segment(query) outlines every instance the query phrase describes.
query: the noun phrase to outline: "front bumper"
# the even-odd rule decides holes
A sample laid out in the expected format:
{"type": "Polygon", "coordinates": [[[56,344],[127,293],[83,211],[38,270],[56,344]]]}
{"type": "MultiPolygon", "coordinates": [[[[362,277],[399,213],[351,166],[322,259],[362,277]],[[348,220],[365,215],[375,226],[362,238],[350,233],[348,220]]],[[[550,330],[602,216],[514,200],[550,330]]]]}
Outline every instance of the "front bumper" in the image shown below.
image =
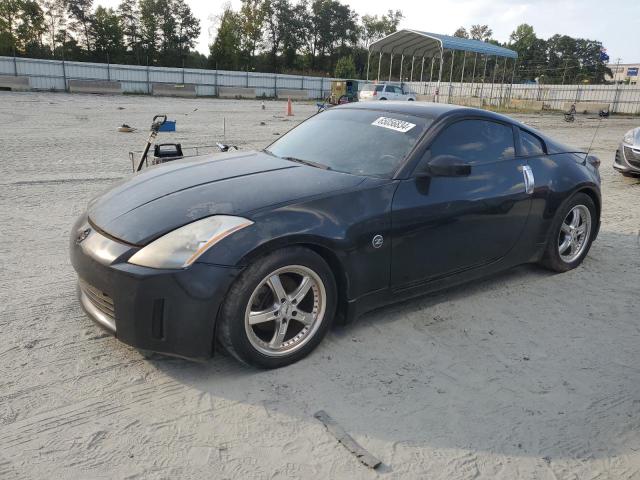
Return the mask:
{"type": "Polygon", "coordinates": [[[70,258],[79,278],[79,297],[82,307],[93,320],[123,342],[136,348],[193,359],[206,359],[212,355],[216,319],[222,302],[229,287],[241,270],[238,268],[196,263],[183,270],[161,270],[129,264],[127,260],[139,249],[106,237],[87,224],[85,218],[81,218],[72,231],[70,246],[70,258]],[[78,235],[83,232],[89,232],[82,241],[78,242],[78,235]]]}
{"type": "Polygon", "coordinates": [[[640,147],[636,146],[634,147],[621,143],[616,151],[613,167],[615,169],[622,172],[635,173],[640,174],[640,147]]]}

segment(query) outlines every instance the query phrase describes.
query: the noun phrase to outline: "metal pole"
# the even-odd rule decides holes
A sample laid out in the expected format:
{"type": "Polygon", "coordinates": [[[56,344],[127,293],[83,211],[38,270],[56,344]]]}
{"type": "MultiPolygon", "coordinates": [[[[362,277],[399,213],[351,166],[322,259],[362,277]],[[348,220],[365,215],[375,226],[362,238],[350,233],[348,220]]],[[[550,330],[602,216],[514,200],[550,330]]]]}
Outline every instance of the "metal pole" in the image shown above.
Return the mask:
{"type": "Polygon", "coordinates": [[[110,72],[110,60],[108,51],[106,55],[107,57],[107,71],[108,81],[112,80],[111,79],[110,72]]]}
{"type": "Polygon", "coordinates": [[[487,67],[488,56],[485,55],[485,60],[483,69],[482,82],[480,96],[480,106],[483,106],[483,96],[485,80],[486,69],[487,67]]]}
{"type": "Polygon", "coordinates": [[[391,81],[392,64],[393,62],[393,54],[391,54],[390,59],[389,76],[389,81],[391,81]]]}
{"type": "Polygon", "coordinates": [[[475,76],[477,59],[478,53],[476,53],[474,58],[474,62],[472,76],[471,91],[470,95],[472,98],[473,94],[473,89],[475,81],[475,76]]]}
{"type": "Polygon", "coordinates": [[[492,95],[493,91],[495,82],[496,71],[498,67],[498,57],[496,54],[496,62],[493,69],[492,82],[490,92],[490,96],[489,100],[491,106],[493,99],[492,95]]]}
{"type": "Polygon", "coordinates": [[[62,51],[62,63],[63,73],[64,89],[65,93],[67,90],[67,82],[66,69],[64,53],[65,49],[66,39],[66,31],[63,32],[62,51]]]}
{"type": "Polygon", "coordinates": [[[147,90],[147,94],[151,94],[150,82],[149,63],[148,54],[147,57],[147,61],[146,76],[147,90]]]}
{"type": "Polygon", "coordinates": [[[506,68],[508,59],[505,56],[503,68],[503,73],[501,82],[500,93],[500,104],[502,105],[504,102],[504,94],[503,96],[504,90],[504,83],[506,72],[506,68]]]}
{"type": "Polygon", "coordinates": [[[513,69],[512,70],[512,74],[511,83],[509,91],[509,103],[511,103],[512,97],[512,93],[514,81],[516,65],[517,63],[517,59],[514,59],[513,69]]]}
{"type": "Polygon", "coordinates": [[[377,82],[379,82],[380,78],[381,61],[382,57],[382,52],[380,52],[379,57],[378,71],[377,76],[377,82]]]}
{"type": "Polygon", "coordinates": [[[424,63],[425,59],[423,55],[422,59],[421,64],[420,83],[422,83],[423,79],[424,63]]]}
{"type": "Polygon", "coordinates": [[[462,70],[460,83],[463,83],[465,67],[466,63],[466,56],[467,52],[466,51],[464,52],[463,61],[462,70]]]}
{"type": "Polygon", "coordinates": [[[455,50],[451,50],[452,55],[451,58],[450,79],[449,83],[448,96],[447,103],[451,103],[452,83],[452,76],[454,63],[455,57],[455,50]]]}
{"type": "Polygon", "coordinates": [[[16,55],[16,50],[14,46],[13,51],[13,56],[14,72],[14,76],[18,76],[17,64],[16,55]]]}
{"type": "Polygon", "coordinates": [[[369,77],[370,59],[370,55],[371,53],[369,49],[368,48],[367,63],[367,69],[366,78],[367,82],[369,81],[369,77]]]}
{"type": "Polygon", "coordinates": [[[443,54],[444,50],[442,46],[441,45],[440,52],[440,58],[439,67],[438,80],[435,94],[436,100],[439,104],[439,92],[441,83],[443,66],[443,54]]]}
{"type": "Polygon", "coordinates": [[[402,78],[403,72],[403,68],[404,54],[401,55],[401,60],[399,76],[400,83],[402,86],[403,76],[402,78]]]}
{"type": "Polygon", "coordinates": [[[412,56],[411,68],[410,81],[411,82],[413,81],[414,63],[415,58],[416,57],[412,56]]]}
{"type": "Polygon", "coordinates": [[[274,98],[278,98],[277,91],[277,75],[278,74],[274,73],[274,98]]]}

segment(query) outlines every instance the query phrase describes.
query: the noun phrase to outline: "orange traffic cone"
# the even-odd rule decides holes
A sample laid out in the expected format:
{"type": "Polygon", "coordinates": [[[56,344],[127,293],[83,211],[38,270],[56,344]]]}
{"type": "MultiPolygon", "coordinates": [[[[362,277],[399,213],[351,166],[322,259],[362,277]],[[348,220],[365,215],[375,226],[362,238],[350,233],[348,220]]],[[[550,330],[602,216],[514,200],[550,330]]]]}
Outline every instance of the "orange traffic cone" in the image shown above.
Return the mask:
{"type": "Polygon", "coordinates": [[[293,116],[292,107],[292,102],[290,97],[288,97],[287,108],[287,116],[293,116]]]}

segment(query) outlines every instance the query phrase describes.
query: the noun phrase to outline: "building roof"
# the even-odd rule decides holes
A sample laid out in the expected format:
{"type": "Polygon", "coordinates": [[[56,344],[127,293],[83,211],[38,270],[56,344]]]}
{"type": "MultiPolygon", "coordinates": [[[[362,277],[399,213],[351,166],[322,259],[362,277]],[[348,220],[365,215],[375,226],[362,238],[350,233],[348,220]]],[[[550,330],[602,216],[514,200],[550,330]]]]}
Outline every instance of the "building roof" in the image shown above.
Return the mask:
{"type": "Polygon", "coordinates": [[[393,33],[371,44],[369,48],[371,52],[378,52],[390,54],[403,54],[409,56],[428,57],[433,56],[443,49],[465,51],[487,55],[511,58],[515,59],[519,55],[515,51],[486,42],[440,34],[407,29],[403,29],[393,33]]]}

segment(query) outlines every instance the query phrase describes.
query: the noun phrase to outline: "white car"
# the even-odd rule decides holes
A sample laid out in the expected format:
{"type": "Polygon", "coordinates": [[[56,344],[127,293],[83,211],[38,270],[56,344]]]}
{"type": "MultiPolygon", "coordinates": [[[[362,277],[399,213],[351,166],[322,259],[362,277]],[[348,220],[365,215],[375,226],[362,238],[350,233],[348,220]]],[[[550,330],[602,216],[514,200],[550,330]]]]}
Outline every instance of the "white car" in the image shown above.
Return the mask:
{"type": "Polygon", "coordinates": [[[415,101],[416,97],[414,93],[406,92],[399,86],[387,84],[365,84],[358,94],[359,101],[391,100],[398,100],[415,101]]]}

